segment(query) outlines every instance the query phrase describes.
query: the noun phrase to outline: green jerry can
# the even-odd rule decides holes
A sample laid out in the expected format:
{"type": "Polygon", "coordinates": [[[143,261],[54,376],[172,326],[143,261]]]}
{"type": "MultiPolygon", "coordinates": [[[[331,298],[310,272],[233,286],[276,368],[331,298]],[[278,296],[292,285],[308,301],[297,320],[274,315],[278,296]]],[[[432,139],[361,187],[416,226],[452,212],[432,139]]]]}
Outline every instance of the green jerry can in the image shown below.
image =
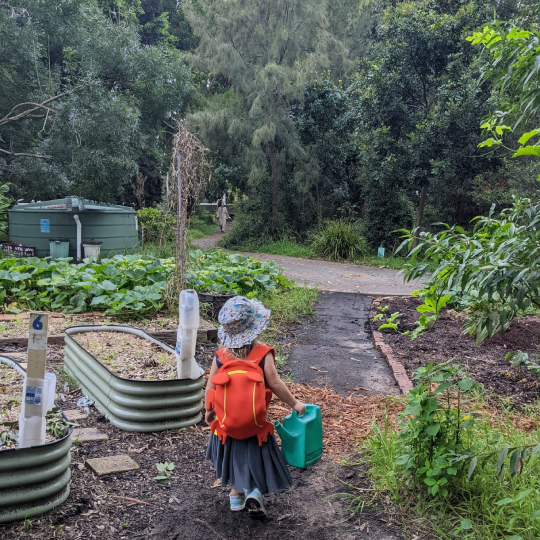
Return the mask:
{"type": "Polygon", "coordinates": [[[300,416],[294,411],[283,419],[283,425],[278,422],[273,422],[282,442],[282,452],[287,463],[292,466],[300,468],[305,468],[317,462],[322,457],[323,441],[321,409],[315,405],[306,404],[306,412],[300,416]]]}

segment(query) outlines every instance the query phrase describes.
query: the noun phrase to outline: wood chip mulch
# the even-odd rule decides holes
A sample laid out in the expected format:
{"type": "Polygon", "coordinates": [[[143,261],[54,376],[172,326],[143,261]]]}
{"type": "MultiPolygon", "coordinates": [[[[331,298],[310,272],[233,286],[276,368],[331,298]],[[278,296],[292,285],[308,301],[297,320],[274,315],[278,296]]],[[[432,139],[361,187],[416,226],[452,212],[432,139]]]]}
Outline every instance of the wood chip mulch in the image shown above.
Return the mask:
{"type": "MultiPolygon", "coordinates": [[[[403,397],[376,395],[368,396],[353,394],[347,396],[339,395],[332,389],[328,387],[316,387],[288,382],[287,386],[298,399],[306,403],[318,405],[321,409],[323,428],[323,451],[324,455],[335,458],[354,450],[361,445],[361,441],[367,438],[374,423],[382,424],[387,415],[389,423],[396,426],[396,414],[404,408],[404,402],[403,397]]],[[[291,411],[289,407],[275,398],[269,408],[269,414],[272,421],[281,420],[291,411]]]]}

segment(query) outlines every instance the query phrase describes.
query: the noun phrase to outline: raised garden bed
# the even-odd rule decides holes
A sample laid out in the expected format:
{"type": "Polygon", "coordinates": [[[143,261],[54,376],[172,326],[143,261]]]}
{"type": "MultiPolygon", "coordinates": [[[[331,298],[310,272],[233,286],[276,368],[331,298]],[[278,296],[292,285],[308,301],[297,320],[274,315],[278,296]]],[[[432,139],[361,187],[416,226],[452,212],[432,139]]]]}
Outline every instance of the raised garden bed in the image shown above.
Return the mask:
{"type": "MultiPolygon", "coordinates": [[[[533,405],[540,396],[540,378],[525,367],[513,368],[505,358],[506,354],[512,351],[520,350],[535,355],[540,353],[540,316],[524,316],[514,321],[508,333],[503,336],[498,335],[490,339],[486,339],[480,346],[475,346],[474,337],[461,334],[465,315],[451,310],[443,310],[442,314],[429,331],[414,340],[407,336],[400,335],[391,329],[382,329],[384,340],[392,349],[395,356],[404,366],[410,378],[419,367],[426,365],[430,362],[440,363],[450,359],[468,368],[471,378],[483,384],[486,390],[519,406],[533,405]]],[[[399,312],[403,315],[399,319],[399,331],[413,330],[420,315],[415,309],[422,302],[416,298],[402,297],[384,298],[380,305],[388,305],[387,314],[399,312]]],[[[382,322],[374,321],[371,326],[376,330],[382,322]]]]}
{"type": "MultiPolygon", "coordinates": [[[[145,379],[123,377],[112,371],[113,366],[108,361],[100,362],[93,353],[76,340],[84,333],[106,332],[110,333],[112,342],[115,333],[136,335],[161,349],[160,356],[174,354],[174,349],[159,341],[145,332],[129,326],[79,326],[65,329],[65,346],[64,369],[79,382],[85,394],[92,397],[96,407],[112,424],[121,429],[129,431],[152,432],[191,426],[201,421],[205,381],[202,376],[195,380],[181,380],[168,378],[175,371],[159,368],[154,371],[166,377],[160,380],[151,380],[144,366],[145,358],[137,358],[137,351],[133,351],[132,359],[123,363],[126,367],[141,362],[134,372],[144,374],[145,379]]],[[[95,341],[90,337],[90,344],[95,341]]],[[[111,354],[114,348],[110,346],[111,354]]]]}
{"type": "MultiPolygon", "coordinates": [[[[45,445],[19,449],[13,443],[4,449],[0,446],[0,524],[24,519],[47,512],[65,501],[69,495],[71,474],[69,466],[71,461],[71,436],[72,428],[70,425],[63,436],[57,439],[48,434],[45,445]]],[[[22,396],[23,369],[15,360],[3,356],[0,365],[3,386],[6,390],[2,394],[2,409],[6,411],[9,404],[8,418],[3,418],[0,422],[8,422],[17,420],[20,409],[20,398],[17,402],[14,398],[22,396]],[[9,362],[10,367],[5,362],[9,362]]],[[[4,430],[0,423],[0,432],[4,430]]]]}

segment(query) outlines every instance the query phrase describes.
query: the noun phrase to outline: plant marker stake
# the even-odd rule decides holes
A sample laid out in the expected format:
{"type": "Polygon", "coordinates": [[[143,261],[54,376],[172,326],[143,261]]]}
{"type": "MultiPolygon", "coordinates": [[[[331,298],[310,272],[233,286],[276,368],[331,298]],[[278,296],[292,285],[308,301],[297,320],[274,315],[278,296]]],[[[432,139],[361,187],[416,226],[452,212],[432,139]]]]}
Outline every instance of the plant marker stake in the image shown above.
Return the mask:
{"type": "Polygon", "coordinates": [[[45,375],[46,361],[47,338],[48,322],[48,314],[44,313],[30,312],[29,325],[28,353],[27,374],[28,378],[44,379],[45,375]]]}
{"type": "Polygon", "coordinates": [[[26,377],[24,383],[22,409],[19,419],[19,432],[18,447],[23,448],[43,444],[45,440],[45,418],[47,410],[48,395],[45,377],[48,319],[48,315],[44,313],[32,312],[29,318],[28,359],[26,377]]]}

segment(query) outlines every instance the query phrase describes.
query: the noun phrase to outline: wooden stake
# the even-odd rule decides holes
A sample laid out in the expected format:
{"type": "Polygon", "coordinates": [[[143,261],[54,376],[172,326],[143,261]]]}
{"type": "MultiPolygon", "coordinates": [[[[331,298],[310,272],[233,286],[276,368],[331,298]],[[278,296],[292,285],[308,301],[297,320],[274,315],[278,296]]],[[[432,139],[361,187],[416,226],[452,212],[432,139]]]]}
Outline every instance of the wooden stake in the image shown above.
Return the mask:
{"type": "Polygon", "coordinates": [[[44,379],[45,375],[47,341],[48,319],[48,314],[36,312],[30,313],[29,326],[28,353],[27,378],[44,379]]]}

